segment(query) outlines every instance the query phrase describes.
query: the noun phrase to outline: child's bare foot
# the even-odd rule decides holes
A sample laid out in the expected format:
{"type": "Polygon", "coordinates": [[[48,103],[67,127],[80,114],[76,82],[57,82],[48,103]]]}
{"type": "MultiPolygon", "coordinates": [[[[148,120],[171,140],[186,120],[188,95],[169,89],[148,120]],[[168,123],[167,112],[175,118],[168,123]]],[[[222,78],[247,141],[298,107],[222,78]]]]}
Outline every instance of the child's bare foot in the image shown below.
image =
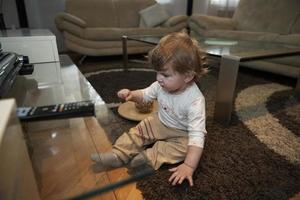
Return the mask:
{"type": "Polygon", "coordinates": [[[111,152],[106,152],[108,153],[97,153],[91,154],[91,160],[95,161],[96,163],[92,165],[93,172],[98,173],[104,171],[109,170],[123,166],[124,164],[121,159],[119,159],[117,155],[111,152]]]}

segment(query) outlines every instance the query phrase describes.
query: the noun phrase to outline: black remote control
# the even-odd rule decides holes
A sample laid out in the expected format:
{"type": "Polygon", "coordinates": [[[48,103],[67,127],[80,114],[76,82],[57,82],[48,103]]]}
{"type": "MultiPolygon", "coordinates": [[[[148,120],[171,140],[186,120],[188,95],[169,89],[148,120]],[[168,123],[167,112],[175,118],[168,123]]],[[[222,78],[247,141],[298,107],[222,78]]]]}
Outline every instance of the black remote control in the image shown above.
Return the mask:
{"type": "Polygon", "coordinates": [[[75,102],[59,104],[42,106],[32,107],[18,107],[17,110],[17,115],[21,121],[34,121],[47,120],[58,119],[71,118],[89,116],[94,116],[95,114],[95,107],[93,102],[89,101],[82,101],[80,102],[75,102]]]}

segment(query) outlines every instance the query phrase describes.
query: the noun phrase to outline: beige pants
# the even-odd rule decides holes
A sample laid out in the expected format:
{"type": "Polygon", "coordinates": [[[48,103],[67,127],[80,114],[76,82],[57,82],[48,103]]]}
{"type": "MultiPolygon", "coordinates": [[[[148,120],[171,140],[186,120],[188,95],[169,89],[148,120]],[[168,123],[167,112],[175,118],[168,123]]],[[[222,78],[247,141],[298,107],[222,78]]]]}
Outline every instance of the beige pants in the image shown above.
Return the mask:
{"type": "Polygon", "coordinates": [[[177,129],[167,127],[159,121],[157,114],[155,114],[147,118],[142,121],[135,127],[130,129],[129,133],[125,133],[120,136],[115,143],[113,147],[113,152],[117,154],[125,163],[128,163],[131,159],[142,151],[147,157],[154,168],[157,169],[164,163],[174,164],[184,160],[187,152],[188,136],[187,132],[177,129]],[[148,146],[153,145],[150,147],[148,146]]]}

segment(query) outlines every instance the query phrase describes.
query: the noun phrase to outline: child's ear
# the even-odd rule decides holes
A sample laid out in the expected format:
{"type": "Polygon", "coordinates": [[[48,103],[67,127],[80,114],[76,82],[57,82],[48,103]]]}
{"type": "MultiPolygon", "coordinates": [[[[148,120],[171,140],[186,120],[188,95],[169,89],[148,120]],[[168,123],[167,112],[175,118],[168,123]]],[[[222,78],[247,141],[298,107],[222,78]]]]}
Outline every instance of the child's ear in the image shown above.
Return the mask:
{"type": "Polygon", "coordinates": [[[186,72],[185,75],[185,80],[184,78],[185,83],[189,83],[190,82],[194,79],[195,75],[194,72],[186,72]]]}

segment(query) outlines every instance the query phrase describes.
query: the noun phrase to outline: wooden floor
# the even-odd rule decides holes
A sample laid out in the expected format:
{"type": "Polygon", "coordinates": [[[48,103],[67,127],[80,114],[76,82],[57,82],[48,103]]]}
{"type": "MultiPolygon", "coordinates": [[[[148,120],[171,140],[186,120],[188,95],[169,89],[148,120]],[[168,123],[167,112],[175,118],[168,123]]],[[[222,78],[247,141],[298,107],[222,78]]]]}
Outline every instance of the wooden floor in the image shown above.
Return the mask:
{"type": "MultiPolygon", "coordinates": [[[[106,185],[123,179],[128,177],[127,169],[123,168],[95,174],[91,168],[92,162],[90,159],[90,154],[98,151],[103,152],[111,149],[111,144],[107,139],[104,131],[94,117],[88,117],[86,118],[79,118],[64,120],[58,120],[39,125],[35,124],[28,124],[26,128],[28,133],[29,141],[32,152],[32,158],[38,184],[41,199],[50,200],[55,199],[66,199],[80,194],[106,185]],[[51,131],[42,128],[38,129],[36,127],[53,126],[53,123],[58,127],[51,131]],[[35,127],[34,131],[32,127],[35,127]]],[[[139,200],[143,198],[139,190],[136,189],[135,182],[98,196],[92,199],[115,200],[139,200]]]]}

